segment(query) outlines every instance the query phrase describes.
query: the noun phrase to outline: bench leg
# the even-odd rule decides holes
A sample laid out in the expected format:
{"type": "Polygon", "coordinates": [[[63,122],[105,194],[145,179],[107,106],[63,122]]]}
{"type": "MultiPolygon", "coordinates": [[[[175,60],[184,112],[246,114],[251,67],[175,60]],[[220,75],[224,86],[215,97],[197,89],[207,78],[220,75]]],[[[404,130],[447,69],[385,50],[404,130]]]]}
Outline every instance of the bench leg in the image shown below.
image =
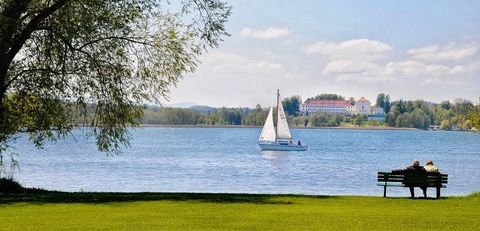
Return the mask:
{"type": "Polygon", "coordinates": [[[384,189],[384,194],[383,196],[385,199],[386,195],[386,188],[387,188],[385,184],[384,189]]]}
{"type": "Polygon", "coordinates": [[[437,187],[436,190],[436,198],[438,199],[440,196],[440,187],[437,187]]]}

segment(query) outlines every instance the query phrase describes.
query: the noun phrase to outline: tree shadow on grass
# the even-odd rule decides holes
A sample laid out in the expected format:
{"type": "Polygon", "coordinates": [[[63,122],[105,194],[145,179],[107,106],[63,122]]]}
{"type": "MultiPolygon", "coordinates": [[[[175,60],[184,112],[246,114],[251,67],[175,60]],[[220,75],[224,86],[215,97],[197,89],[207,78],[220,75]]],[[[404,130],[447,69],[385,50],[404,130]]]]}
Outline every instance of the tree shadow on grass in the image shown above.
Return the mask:
{"type": "Polygon", "coordinates": [[[103,203],[124,202],[147,201],[178,201],[176,202],[186,201],[216,203],[242,203],[265,204],[280,204],[278,205],[293,204],[290,198],[301,197],[316,198],[320,199],[331,198],[335,196],[317,196],[274,194],[240,194],[218,193],[152,193],[148,192],[142,193],[122,193],[100,192],[62,192],[39,190],[34,189],[24,193],[8,194],[0,194],[0,205],[21,202],[25,202],[41,204],[46,203],[81,203],[94,204],[103,203]]]}

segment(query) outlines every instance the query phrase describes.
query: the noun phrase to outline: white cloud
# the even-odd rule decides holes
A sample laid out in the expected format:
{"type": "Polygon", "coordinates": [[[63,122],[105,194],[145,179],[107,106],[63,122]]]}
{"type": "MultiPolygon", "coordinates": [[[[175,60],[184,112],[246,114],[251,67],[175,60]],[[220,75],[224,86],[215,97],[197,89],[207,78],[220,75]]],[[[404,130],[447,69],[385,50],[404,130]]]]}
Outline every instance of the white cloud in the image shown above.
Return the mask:
{"type": "Polygon", "coordinates": [[[340,82],[344,81],[353,82],[360,82],[365,83],[376,82],[374,83],[390,81],[392,80],[391,76],[385,75],[378,75],[378,73],[374,72],[364,72],[360,73],[353,73],[341,74],[337,76],[336,81],[340,82]]]}
{"type": "Polygon", "coordinates": [[[386,74],[398,77],[411,77],[432,78],[456,78],[468,76],[472,76],[480,71],[480,61],[472,63],[467,63],[460,65],[448,66],[450,65],[442,65],[423,62],[416,60],[405,60],[407,61],[393,62],[389,62],[385,67],[385,74],[386,74]]]}
{"type": "Polygon", "coordinates": [[[336,75],[336,80],[339,81],[374,82],[383,81],[390,81],[410,79],[419,83],[441,83],[440,79],[448,80],[448,77],[453,77],[458,75],[458,69],[462,69],[462,73],[466,73],[467,67],[460,66],[450,67],[445,65],[429,64],[416,60],[405,60],[396,62],[391,61],[384,65],[377,63],[365,62],[347,63],[342,66],[340,64],[336,72],[332,70],[331,66],[332,62],[327,65],[323,70],[329,70],[328,74],[332,74],[336,75]]]}
{"type": "Polygon", "coordinates": [[[352,40],[337,42],[330,42],[320,41],[306,47],[304,51],[308,54],[320,54],[328,58],[329,62],[323,67],[322,72],[324,74],[337,76],[337,81],[348,80],[353,80],[355,79],[359,81],[383,78],[378,74],[382,72],[383,65],[380,61],[386,58],[393,49],[390,45],[379,41],[366,39],[354,39],[352,40]]]}
{"type": "Polygon", "coordinates": [[[320,41],[313,44],[305,48],[305,53],[310,54],[320,54],[328,56],[331,59],[343,58],[356,59],[366,59],[373,60],[385,57],[386,52],[387,53],[393,49],[390,45],[379,41],[366,39],[355,39],[341,42],[330,42],[320,41]]]}
{"type": "Polygon", "coordinates": [[[322,72],[325,74],[335,74],[356,73],[361,73],[369,71],[373,71],[377,70],[382,67],[377,64],[372,62],[362,61],[344,59],[340,59],[338,60],[333,60],[328,63],[324,68],[322,72]]]}
{"type": "Polygon", "coordinates": [[[480,72],[480,61],[476,61],[476,62],[460,65],[456,65],[451,68],[450,72],[451,74],[466,75],[473,75],[476,73],[480,72]]]}
{"type": "Polygon", "coordinates": [[[474,56],[477,51],[477,47],[471,44],[461,44],[451,43],[442,47],[438,46],[427,46],[416,49],[411,49],[406,52],[407,58],[400,55],[406,53],[396,51],[389,45],[380,41],[365,39],[354,39],[340,42],[327,42],[323,41],[317,42],[305,48],[304,52],[308,54],[319,54],[325,56],[329,61],[322,65],[322,74],[334,76],[337,81],[355,81],[360,82],[393,81],[408,78],[412,80],[416,79],[420,83],[424,82],[441,84],[445,80],[460,79],[457,77],[470,76],[480,71],[480,62],[473,63],[465,60],[466,58],[474,56]],[[454,65],[448,62],[436,63],[436,61],[463,61],[454,65]]]}
{"type": "Polygon", "coordinates": [[[289,27],[281,27],[283,28],[275,27],[269,27],[265,29],[253,29],[248,27],[241,29],[240,35],[243,37],[261,39],[274,39],[288,36],[291,32],[288,28],[289,27]]]}
{"type": "Polygon", "coordinates": [[[452,74],[452,68],[444,65],[430,64],[426,64],[426,63],[414,60],[405,60],[407,61],[394,62],[390,62],[386,65],[385,70],[385,74],[393,75],[399,77],[418,77],[429,78],[433,77],[446,76],[452,74]]]}
{"type": "Polygon", "coordinates": [[[253,59],[248,57],[236,54],[230,53],[214,53],[205,57],[202,61],[202,67],[208,67],[209,70],[218,73],[228,74],[243,75],[251,75],[249,76],[262,75],[268,73],[275,73],[282,72],[284,68],[282,64],[276,63],[271,62],[264,60],[253,59]]]}
{"type": "Polygon", "coordinates": [[[415,49],[410,49],[407,53],[416,59],[430,62],[443,61],[459,61],[474,56],[478,50],[478,47],[474,44],[469,44],[465,45],[453,43],[451,43],[443,47],[436,45],[432,45],[419,48],[415,49]]]}
{"type": "Polygon", "coordinates": [[[178,85],[178,89],[172,91],[172,98],[179,102],[188,101],[192,101],[198,104],[206,104],[214,106],[245,106],[254,107],[257,102],[264,106],[270,105],[274,102],[276,89],[280,89],[285,96],[292,95],[299,92],[295,90],[305,85],[304,78],[301,73],[291,71],[291,67],[275,61],[279,57],[271,57],[268,55],[254,54],[250,55],[229,51],[227,52],[220,52],[208,53],[201,59],[202,63],[196,72],[185,77],[178,85]],[[184,91],[181,89],[197,89],[194,91],[184,91]],[[215,99],[216,103],[209,102],[209,99],[215,99]],[[245,105],[245,101],[252,102],[252,104],[245,105]]]}

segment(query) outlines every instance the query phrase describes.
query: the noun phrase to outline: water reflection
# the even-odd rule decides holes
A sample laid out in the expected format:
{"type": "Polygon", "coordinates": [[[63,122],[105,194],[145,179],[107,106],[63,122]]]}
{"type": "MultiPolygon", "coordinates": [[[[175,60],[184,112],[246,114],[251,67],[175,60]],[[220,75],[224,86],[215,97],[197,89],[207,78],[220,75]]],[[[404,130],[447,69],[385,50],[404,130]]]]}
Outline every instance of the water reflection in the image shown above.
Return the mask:
{"type": "Polygon", "coordinates": [[[260,151],[261,156],[265,159],[278,159],[285,158],[287,157],[289,152],[285,151],[260,151]]]}

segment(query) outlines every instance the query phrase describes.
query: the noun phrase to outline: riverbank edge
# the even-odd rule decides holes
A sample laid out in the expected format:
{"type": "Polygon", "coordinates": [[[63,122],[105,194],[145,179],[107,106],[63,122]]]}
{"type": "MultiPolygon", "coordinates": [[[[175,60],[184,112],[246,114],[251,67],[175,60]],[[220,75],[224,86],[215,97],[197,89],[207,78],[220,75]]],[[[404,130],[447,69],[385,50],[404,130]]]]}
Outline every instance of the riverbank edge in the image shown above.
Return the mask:
{"type": "MultiPolygon", "coordinates": [[[[262,126],[237,125],[171,125],[149,124],[142,124],[137,127],[144,128],[154,127],[173,128],[262,128],[262,126]]],[[[421,129],[413,128],[388,127],[384,127],[370,126],[360,127],[341,126],[337,127],[291,127],[291,129],[322,129],[345,130],[399,130],[418,131],[422,131],[421,129]]]]}
{"type": "MultiPolygon", "coordinates": [[[[194,201],[226,203],[267,203],[271,200],[277,198],[307,198],[314,199],[337,198],[376,198],[381,199],[383,195],[375,196],[347,195],[320,195],[298,194],[266,194],[244,193],[217,193],[177,192],[65,192],[26,188],[28,190],[24,193],[0,193],[0,205],[4,204],[24,202],[35,203],[99,203],[122,202],[149,201],[160,201],[164,200],[175,201],[194,201]]],[[[480,192],[475,192],[470,194],[461,196],[448,196],[437,199],[432,197],[426,198],[419,197],[414,199],[423,200],[443,200],[451,198],[480,198],[480,192]]],[[[410,199],[407,197],[388,197],[391,199],[410,199]]]]}

